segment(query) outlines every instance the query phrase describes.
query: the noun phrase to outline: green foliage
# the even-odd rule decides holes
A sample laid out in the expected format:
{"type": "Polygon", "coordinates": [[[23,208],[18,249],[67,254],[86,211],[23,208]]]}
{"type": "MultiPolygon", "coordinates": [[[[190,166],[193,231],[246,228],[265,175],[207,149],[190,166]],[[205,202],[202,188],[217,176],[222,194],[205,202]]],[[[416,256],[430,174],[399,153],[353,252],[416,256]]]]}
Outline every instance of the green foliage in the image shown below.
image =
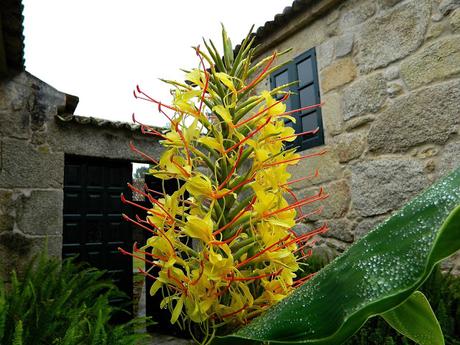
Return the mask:
{"type": "Polygon", "coordinates": [[[445,343],[442,331],[438,321],[428,301],[423,293],[419,291],[415,291],[408,299],[398,306],[380,315],[388,322],[389,326],[390,325],[400,333],[413,340],[418,344],[423,345],[429,345],[433,344],[438,345],[442,345],[445,343]]]}
{"type": "Polygon", "coordinates": [[[405,207],[353,245],[300,288],[252,322],[231,335],[220,338],[220,343],[245,343],[269,341],[276,343],[341,344],[357,331],[370,317],[384,313],[406,301],[425,281],[436,264],[460,249],[460,168],[453,173],[434,185],[409,203],[405,207]]]}
{"type": "Polygon", "coordinates": [[[138,344],[145,336],[134,332],[135,329],[144,325],[145,319],[136,319],[124,325],[111,325],[109,321],[116,310],[108,303],[111,299],[125,297],[111,282],[104,279],[104,272],[90,267],[75,264],[71,259],[60,261],[42,254],[30,263],[21,279],[13,272],[11,280],[11,287],[6,290],[3,285],[0,285],[0,345],[20,345],[25,344],[48,345],[131,345],[138,344]]]}
{"type": "MultiPolygon", "coordinates": [[[[460,345],[460,276],[456,276],[446,273],[442,273],[438,266],[432,273],[420,289],[427,297],[438,319],[445,337],[446,344],[451,345],[460,345]]],[[[381,318],[374,318],[367,321],[363,328],[345,343],[345,345],[380,345],[385,340],[388,344],[401,345],[413,345],[414,343],[398,333],[394,330],[381,318]]]]}

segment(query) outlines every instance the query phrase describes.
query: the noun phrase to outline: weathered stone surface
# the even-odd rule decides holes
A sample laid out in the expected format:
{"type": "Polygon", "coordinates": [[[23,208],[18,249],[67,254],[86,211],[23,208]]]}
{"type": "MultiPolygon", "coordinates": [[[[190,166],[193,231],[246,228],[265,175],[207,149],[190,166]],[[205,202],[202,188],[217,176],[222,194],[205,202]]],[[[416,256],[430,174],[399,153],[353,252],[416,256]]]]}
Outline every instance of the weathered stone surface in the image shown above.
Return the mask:
{"type": "MultiPolygon", "coordinates": [[[[320,236],[324,238],[331,238],[350,243],[353,242],[354,237],[351,231],[351,223],[346,219],[332,219],[327,221],[327,223],[329,230],[320,236]]],[[[304,225],[307,230],[304,230],[303,233],[319,228],[324,225],[324,221],[319,220],[312,223],[308,223],[304,225]]],[[[325,240],[326,243],[329,240],[325,240]]]]}
{"type": "Polygon", "coordinates": [[[351,58],[347,57],[348,58],[343,58],[336,61],[332,64],[322,70],[320,79],[321,81],[321,87],[324,93],[350,82],[355,79],[356,75],[356,67],[351,58]]]}
{"type": "Polygon", "coordinates": [[[63,194],[62,190],[34,190],[28,195],[22,195],[21,200],[21,207],[18,208],[17,213],[17,222],[19,230],[26,234],[37,235],[58,235],[62,234],[62,230],[63,194]]]}
{"type": "Polygon", "coordinates": [[[455,36],[442,39],[426,46],[419,52],[406,59],[401,65],[401,76],[411,90],[432,82],[446,79],[448,77],[460,74],[460,37],[455,36]]]}
{"type": "Polygon", "coordinates": [[[351,33],[347,33],[337,38],[336,43],[335,49],[336,57],[343,57],[351,53],[353,48],[354,38],[353,34],[351,33]]]}
{"type": "Polygon", "coordinates": [[[375,120],[375,115],[364,115],[366,116],[362,116],[355,118],[353,118],[345,122],[345,131],[350,131],[357,128],[364,126],[375,120]]]}
{"type": "Polygon", "coordinates": [[[41,252],[45,249],[47,249],[48,256],[52,256],[57,258],[61,258],[62,254],[62,246],[63,240],[62,236],[53,236],[47,235],[49,236],[45,236],[35,237],[31,238],[32,245],[31,252],[33,255],[37,253],[41,252]]]}
{"type": "Polygon", "coordinates": [[[343,124],[342,105],[341,96],[339,93],[335,93],[331,92],[324,95],[322,99],[324,104],[322,107],[322,117],[325,128],[325,133],[334,136],[341,133],[343,129],[343,124]]]}
{"type": "Polygon", "coordinates": [[[458,140],[449,143],[443,148],[441,158],[439,162],[439,171],[438,175],[439,177],[447,175],[447,174],[460,166],[460,141],[458,140]]]}
{"type": "Polygon", "coordinates": [[[334,238],[338,240],[351,243],[354,239],[353,235],[351,231],[351,225],[349,221],[345,219],[335,219],[327,221],[329,228],[329,230],[321,236],[326,237],[334,238]]]}
{"type": "MultiPolygon", "coordinates": [[[[342,169],[339,163],[336,154],[329,149],[328,152],[321,156],[301,160],[298,164],[289,166],[287,171],[297,178],[314,175],[316,168],[319,172],[319,176],[296,183],[290,186],[292,190],[298,190],[306,188],[313,185],[316,185],[333,180],[339,179],[342,175],[342,169]]],[[[308,154],[310,150],[302,151],[302,154],[308,154]]],[[[317,152],[319,149],[312,149],[311,152],[317,152]]]]}
{"type": "Polygon", "coordinates": [[[376,5],[375,1],[370,1],[362,2],[364,1],[356,2],[355,0],[355,4],[354,8],[349,8],[348,9],[346,5],[342,10],[342,18],[340,19],[340,23],[339,28],[343,31],[349,30],[350,28],[354,26],[362,23],[374,15],[376,11],[376,5]]]}
{"type": "Polygon", "coordinates": [[[460,88],[460,81],[446,83],[423,89],[408,95],[397,98],[394,103],[382,112],[372,124],[368,138],[369,149],[372,151],[385,153],[405,151],[417,145],[428,143],[435,144],[443,144],[448,140],[450,135],[458,130],[458,125],[460,121],[459,110],[460,88]]]}
{"type": "Polygon", "coordinates": [[[440,22],[433,22],[429,28],[427,33],[426,35],[426,39],[429,40],[434,39],[438,37],[444,32],[448,29],[448,23],[444,21],[440,22]]]}
{"type": "Polygon", "coordinates": [[[460,32],[460,9],[456,9],[451,15],[450,18],[450,22],[452,29],[453,32],[458,33],[460,32]]]}
{"type": "MultiPolygon", "coordinates": [[[[338,180],[340,181],[335,181],[324,186],[324,192],[329,195],[326,199],[312,203],[312,204],[302,207],[303,214],[307,214],[315,210],[320,207],[324,207],[320,215],[316,214],[311,216],[306,219],[313,221],[321,219],[327,219],[340,218],[344,216],[348,210],[351,198],[349,184],[344,180],[338,180]]],[[[319,190],[319,187],[300,190],[296,193],[299,200],[318,194],[319,190]]]]}
{"type": "Polygon", "coordinates": [[[14,139],[9,139],[5,138],[3,141],[3,164],[0,173],[0,186],[6,187],[19,188],[23,187],[27,188],[31,186],[35,188],[62,188],[63,183],[64,163],[64,152],[42,153],[35,151],[27,141],[14,139]]]}
{"type": "Polygon", "coordinates": [[[394,80],[399,78],[400,69],[398,65],[392,65],[385,69],[383,73],[383,77],[388,81],[394,80]]]}
{"type": "Polygon", "coordinates": [[[403,94],[404,90],[402,84],[398,82],[393,82],[388,84],[387,89],[388,96],[391,98],[394,98],[403,94]]]}
{"type": "Polygon", "coordinates": [[[423,41],[431,10],[431,1],[425,0],[413,0],[393,8],[363,25],[356,40],[359,43],[357,56],[358,66],[361,71],[366,73],[377,68],[385,66],[394,61],[407,56],[421,45],[423,41]]]}
{"type": "Polygon", "coordinates": [[[317,49],[317,56],[319,69],[321,70],[332,63],[334,56],[334,39],[330,39],[320,44],[317,49]]]}
{"type": "Polygon", "coordinates": [[[391,7],[400,2],[402,1],[400,0],[379,0],[379,4],[382,9],[386,9],[391,7]]]}
{"type": "Polygon", "coordinates": [[[355,241],[363,237],[372,230],[378,225],[382,223],[386,218],[385,216],[381,217],[378,217],[366,218],[357,224],[353,231],[355,241]]]}
{"type": "Polygon", "coordinates": [[[361,156],[365,148],[366,143],[364,134],[360,133],[345,133],[334,138],[334,149],[336,153],[340,163],[345,163],[357,158],[361,156]]]}
{"type": "Polygon", "coordinates": [[[0,190],[0,233],[7,231],[12,231],[14,223],[14,213],[15,209],[14,208],[15,202],[13,199],[13,192],[10,190],[0,190]]]}
{"type": "Polygon", "coordinates": [[[351,167],[352,173],[352,180],[351,184],[353,208],[357,210],[360,215],[365,217],[383,214],[387,212],[398,208],[422,190],[428,184],[428,180],[423,171],[424,167],[420,162],[414,160],[402,159],[384,159],[359,163],[351,167]]]}
{"type": "Polygon", "coordinates": [[[439,5],[439,10],[443,15],[447,15],[452,11],[460,7],[460,0],[442,0],[440,4],[439,5]]]}
{"type": "Polygon", "coordinates": [[[346,87],[343,92],[343,103],[344,119],[347,120],[353,117],[367,113],[378,111],[383,104],[386,98],[386,83],[381,73],[377,73],[364,78],[360,79],[346,87]]]}
{"type": "Polygon", "coordinates": [[[130,149],[129,144],[131,139],[134,144],[139,150],[148,154],[154,158],[159,158],[163,149],[154,138],[143,135],[139,133],[136,134],[121,128],[120,129],[99,127],[70,122],[72,123],[62,123],[50,125],[50,144],[53,149],[56,148],[70,154],[117,159],[123,159],[135,161],[145,162],[145,158],[135,153],[130,149]]]}

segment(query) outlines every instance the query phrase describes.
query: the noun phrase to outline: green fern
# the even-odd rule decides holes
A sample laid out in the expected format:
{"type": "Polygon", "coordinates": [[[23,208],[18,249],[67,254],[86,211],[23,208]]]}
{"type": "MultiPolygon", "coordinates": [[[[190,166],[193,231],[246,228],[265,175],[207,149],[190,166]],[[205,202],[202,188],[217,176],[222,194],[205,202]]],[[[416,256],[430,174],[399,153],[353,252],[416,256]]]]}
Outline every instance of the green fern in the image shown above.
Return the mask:
{"type": "Polygon", "coordinates": [[[13,337],[12,345],[23,345],[23,324],[21,320],[20,320],[16,323],[15,327],[13,337]]]}
{"type": "Polygon", "coordinates": [[[97,270],[88,266],[75,264],[74,260],[59,261],[42,254],[29,264],[24,273],[20,278],[13,272],[11,279],[11,288],[6,293],[4,288],[0,285],[0,344],[5,345],[28,344],[77,345],[113,345],[117,343],[125,345],[139,344],[145,335],[134,333],[134,326],[138,326],[146,320],[138,320],[122,325],[112,326],[109,321],[118,309],[112,307],[109,301],[115,298],[121,298],[125,296],[111,282],[104,279],[105,272],[97,270]],[[116,339],[111,338],[111,333],[118,334],[116,339]],[[16,320],[22,320],[19,325],[16,320]]]}

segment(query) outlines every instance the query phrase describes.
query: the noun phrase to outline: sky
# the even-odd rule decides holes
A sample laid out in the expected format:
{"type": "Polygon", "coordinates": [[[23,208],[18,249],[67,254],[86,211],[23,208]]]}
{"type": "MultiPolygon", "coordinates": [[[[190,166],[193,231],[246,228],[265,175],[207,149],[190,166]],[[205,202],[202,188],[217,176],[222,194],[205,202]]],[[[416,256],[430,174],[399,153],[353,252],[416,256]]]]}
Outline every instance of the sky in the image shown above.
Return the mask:
{"type": "Polygon", "coordinates": [[[221,22],[225,25],[227,31],[234,44],[239,44],[248,32],[252,24],[257,28],[292,4],[293,0],[161,0],[23,0],[26,70],[60,91],[78,96],[80,100],[75,114],[131,123],[132,112],[142,122],[163,127],[167,123],[149,103],[134,99],[132,92],[137,84],[151,95],[165,103],[170,101],[169,87],[158,78],[183,80],[183,73],[179,70],[198,67],[198,61],[192,47],[200,44],[203,37],[212,39],[220,48],[221,22]]]}

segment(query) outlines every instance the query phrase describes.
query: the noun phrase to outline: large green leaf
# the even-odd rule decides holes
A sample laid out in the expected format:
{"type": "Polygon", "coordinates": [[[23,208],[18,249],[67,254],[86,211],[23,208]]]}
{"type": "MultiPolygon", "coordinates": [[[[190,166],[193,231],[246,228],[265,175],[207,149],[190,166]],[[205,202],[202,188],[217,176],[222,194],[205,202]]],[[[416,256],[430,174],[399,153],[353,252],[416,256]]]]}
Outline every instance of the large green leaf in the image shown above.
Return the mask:
{"type": "Polygon", "coordinates": [[[262,315],[235,333],[217,340],[218,343],[239,344],[267,341],[279,343],[340,344],[358,330],[368,318],[385,312],[404,302],[424,281],[436,263],[452,254],[460,248],[460,168],[453,173],[431,187],[363,238],[358,241],[339,257],[322,270],[306,284],[262,315]]]}
{"type": "Polygon", "coordinates": [[[395,329],[395,330],[413,340],[420,345],[444,345],[445,343],[441,328],[437,319],[427,299],[423,293],[419,291],[415,291],[408,299],[398,306],[380,315],[395,329]]]}

